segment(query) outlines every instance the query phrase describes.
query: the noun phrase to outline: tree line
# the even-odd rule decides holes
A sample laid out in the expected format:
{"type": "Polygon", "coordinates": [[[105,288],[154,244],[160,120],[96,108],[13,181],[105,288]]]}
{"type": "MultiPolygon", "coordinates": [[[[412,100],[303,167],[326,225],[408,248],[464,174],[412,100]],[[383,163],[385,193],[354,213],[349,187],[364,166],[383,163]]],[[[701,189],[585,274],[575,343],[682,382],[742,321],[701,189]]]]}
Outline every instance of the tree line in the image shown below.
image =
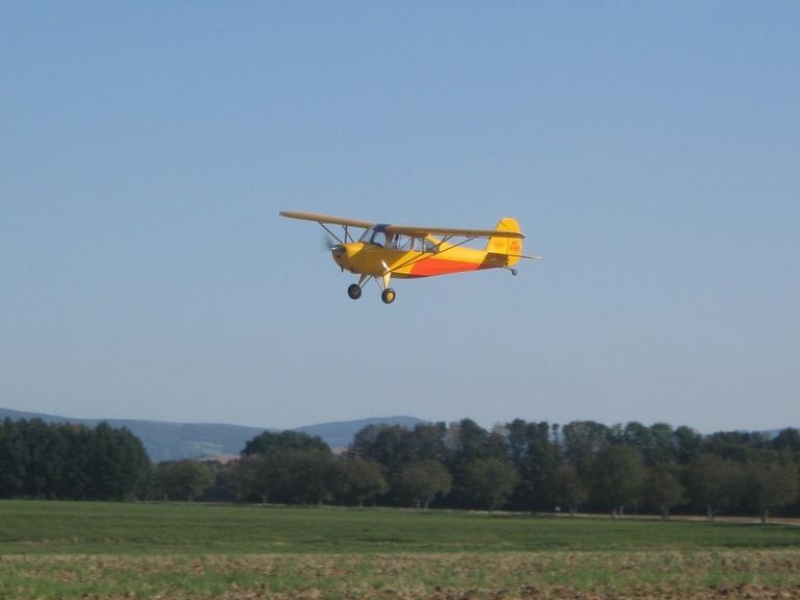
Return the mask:
{"type": "Polygon", "coordinates": [[[611,427],[592,421],[576,421],[563,426],[518,420],[487,430],[467,419],[454,423],[419,424],[413,428],[372,424],[359,431],[346,453],[336,457],[321,439],[294,432],[264,433],[249,441],[239,461],[229,465],[191,466],[186,461],[161,466],[165,484],[168,470],[207,469],[206,488],[188,493],[173,487],[171,497],[221,499],[251,502],[381,504],[401,506],[500,509],[531,511],[606,512],[616,515],[632,510],[668,515],[673,511],[700,512],[712,519],[719,513],[759,514],[764,520],[776,509],[799,515],[800,431],[787,428],[773,437],[758,433],[720,432],[705,437],[687,426],[675,428],[662,422],[648,427],[636,422],[611,427]]]}
{"type": "Polygon", "coordinates": [[[142,497],[147,494],[152,467],[141,440],[125,428],[116,429],[103,422],[93,428],[75,424],[49,424],[39,419],[13,421],[7,418],[0,427],[0,498],[34,498],[84,500],[107,500],[124,501],[142,497]]]}
{"type": "Polygon", "coordinates": [[[247,442],[239,459],[226,464],[188,460],[150,464],[139,440],[126,429],[115,430],[104,423],[94,429],[73,425],[47,425],[39,421],[5,422],[0,431],[0,496],[81,499],[114,499],[197,500],[313,504],[331,502],[358,505],[379,503],[398,506],[500,509],[528,511],[607,512],[616,515],[632,510],[668,515],[672,512],[701,512],[712,520],[718,513],[759,514],[764,520],[779,508],[786,514],[799,514],[800,431],[786,428],[774,436],[743,432],[719,432],[705,437],[687,426],[675,428],[661,422],[648,427],[636,422],[611,426],[591,421],[577,421],[562,425],[516,420],[487,430],[468,419],[452,423],[417,424],[414,428],[373,424],[359,431],[345,453],[335,455],[321,438],[291,431],[262,433],[247,442]]]}

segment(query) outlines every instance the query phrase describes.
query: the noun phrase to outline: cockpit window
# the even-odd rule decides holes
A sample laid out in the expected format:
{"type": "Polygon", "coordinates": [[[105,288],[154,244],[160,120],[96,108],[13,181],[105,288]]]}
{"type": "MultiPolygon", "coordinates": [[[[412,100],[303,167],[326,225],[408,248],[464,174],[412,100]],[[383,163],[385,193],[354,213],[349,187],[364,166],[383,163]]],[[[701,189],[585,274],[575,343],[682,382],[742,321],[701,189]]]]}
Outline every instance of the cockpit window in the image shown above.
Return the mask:
{"type": "Polygon", "coordinates": [[[373,227],[364,231],[358,241],[364,243],[374,244],[384,248],[405,251],[437,252],[438,245],[432,240],[425,238],[399,234],[388,233],[382,228],[373,227]]]}

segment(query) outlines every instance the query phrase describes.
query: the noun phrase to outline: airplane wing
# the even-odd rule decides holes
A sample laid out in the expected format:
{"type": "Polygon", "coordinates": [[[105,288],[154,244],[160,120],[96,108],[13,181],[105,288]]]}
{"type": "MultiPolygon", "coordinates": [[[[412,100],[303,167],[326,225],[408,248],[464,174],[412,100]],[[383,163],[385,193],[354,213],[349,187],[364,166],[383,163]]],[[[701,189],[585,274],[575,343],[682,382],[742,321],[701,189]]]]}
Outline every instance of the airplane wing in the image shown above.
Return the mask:
{"type": "Polygon", "coordinates": [[[375,224],[370,222],[340,217],[330,216],[321,214],[304,212],[290,211],[280,211],[280,215],[284,217],[316,222],[322,224],[329,224],[367,229],[375,224]]]}
{"type": "Polygon", "coordinates": [[[487,238],[497,237],[523,239],[525,237],[521,232],[497,230],[493,229],[468,229],[429,227],[403,226],[389,225],[385,229],[387,232],[418,237],[424,237],[428,235],[435,235],[465,237],[470,239],[477,238],[487,238]]]}
{"type": "MultiPolygon", "coordinates": [[[[494,237],[524,239],[524,235],[520,232],[492,229],[469,229],[434,227],[403,226],[397,225],[385,225],[385,232],[407,235],[414,237],[425,237],[429,235],[439,235],[451,237],[455,236],[469,238],[489,238],[494,237]]],[[[285,217],[316,222],[322,224],[329,224],[367,229],[376,224],[371,222],[314,213],[291,211],[281,211],[280,215],[285,217]]]]}

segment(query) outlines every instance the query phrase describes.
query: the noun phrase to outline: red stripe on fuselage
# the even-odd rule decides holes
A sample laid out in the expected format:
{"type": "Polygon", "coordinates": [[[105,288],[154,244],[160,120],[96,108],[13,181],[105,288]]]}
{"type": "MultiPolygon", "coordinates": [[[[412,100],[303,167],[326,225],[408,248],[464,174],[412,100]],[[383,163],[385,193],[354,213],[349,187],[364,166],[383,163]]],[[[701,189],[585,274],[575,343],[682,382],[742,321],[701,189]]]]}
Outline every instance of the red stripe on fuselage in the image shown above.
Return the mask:
{"type": "Polygon", "coordinates": [[[472,271],[476,270],[480,267],[480,263],[469,262],[436,258],[431,257],[415,263],[411,266],[409,277],[425,277],[472,271]]]}

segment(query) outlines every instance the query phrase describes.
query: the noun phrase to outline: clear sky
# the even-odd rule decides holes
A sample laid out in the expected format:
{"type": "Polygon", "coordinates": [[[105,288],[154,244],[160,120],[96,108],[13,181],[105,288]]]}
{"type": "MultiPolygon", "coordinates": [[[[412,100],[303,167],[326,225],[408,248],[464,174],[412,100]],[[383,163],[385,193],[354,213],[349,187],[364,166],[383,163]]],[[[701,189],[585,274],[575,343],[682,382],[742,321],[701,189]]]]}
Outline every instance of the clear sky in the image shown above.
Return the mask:
{"type": "Polygon", "coordinates": [[[514,419],[688,425],[702,431],[800,427],[800,4],[791,1],[556,1],[547,2],[3,2],[0,16],[0,407],[81,417],[228,423],[287,428],[322,422],[404,414],[438,422],[472,418],[485,427],[514,419]],[[525,250],[545,257],[522,265],[516,279],[503,270],[396,283],[396,303],[384,306],[374,285],[355,303],[345,293],[354,276],[340,273],[324,249],[318,225],[279,218],[280,209],[314,211],[380,222],[484,228],[506,215],[518,217],[527,236],[525,250]]]}

